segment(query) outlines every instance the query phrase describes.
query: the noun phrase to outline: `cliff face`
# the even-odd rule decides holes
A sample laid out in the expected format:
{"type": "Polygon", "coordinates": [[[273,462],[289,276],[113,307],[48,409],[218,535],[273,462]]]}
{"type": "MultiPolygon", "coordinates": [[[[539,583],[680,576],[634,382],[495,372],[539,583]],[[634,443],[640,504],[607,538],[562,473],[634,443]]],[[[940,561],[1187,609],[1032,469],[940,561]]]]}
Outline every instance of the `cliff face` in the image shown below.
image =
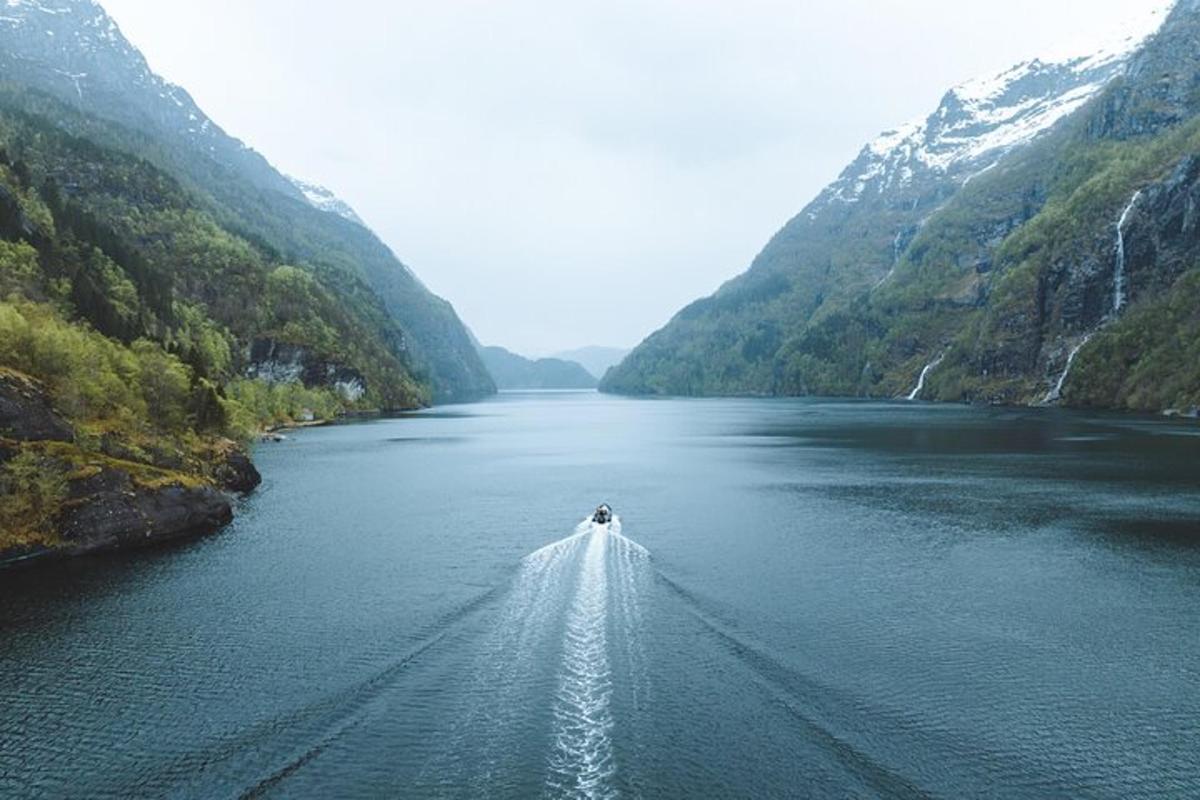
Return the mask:
{"type": "Polygon", "coordinates": [[[324,358],[309,348],[269,338],[256,338],[250,346],[246,358],[246,376],[273,384],[300,383],[307,387],[330,387],[348,403],[354,403],[364,396],[366,389],[366,378],[353,367],[324,358]]]}
{"type": "Polygon", "coordinates": [[[605,378],[601,389],[618,392],[685,394],[828,394],[1012,403],[1062,402],[1123,408],[1160,409],[1191,405],[1200,395],[1200,379],[1190,363],[1156,359],[1153,373],[1133,369],[1142,355],[1171,351],[1169,340],[1188,329],[1177,313],[1170,328],[1153,323],[1152,307],[1177,308],[1197,259],[1192,208],[1197,137],[1196,85],[1200,79],[1200,12],[1192,1],[1176,4],[1155,35],[1126,37],[1118,46],[1056,63],[1034,61],[952,90],[929,119],[883,135],[770,243],[747,273],[682,311],[605,378]],[[1122,361],[1104,360],[1112,337],[1123,337],[1122,361]],[[1134,392],[1127,387],[1135,373],[1160,389],[1134,392]]]}

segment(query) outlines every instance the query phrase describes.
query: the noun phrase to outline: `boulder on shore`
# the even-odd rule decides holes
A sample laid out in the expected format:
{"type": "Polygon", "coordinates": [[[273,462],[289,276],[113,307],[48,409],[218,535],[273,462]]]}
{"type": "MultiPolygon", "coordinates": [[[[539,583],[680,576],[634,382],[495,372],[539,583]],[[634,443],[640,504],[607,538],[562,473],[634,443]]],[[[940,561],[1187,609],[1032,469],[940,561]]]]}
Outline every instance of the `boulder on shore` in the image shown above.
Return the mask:
{"type": "Polygon", "coordinates": [[[242,494],[246,494],[254,490],[263,481],[261,475],[252,462],[247,453],[233,442],[226,441],[221,455],[221,459],[214,469],[214,476],[220,485],[226,490],[242,494]]]}
{"type": "Polygon", "coordinates": [[[232,520],[232,505],[222,492],[208,486],[169,485],[158,488],[136,486],[129,475],[117,469],[107,468],[88,478],[72,482],[69,500],[56,525],[61,542],[61,553],[72,555],[150,545],[175,539],[202,535],[214,532],[232,520]]]}

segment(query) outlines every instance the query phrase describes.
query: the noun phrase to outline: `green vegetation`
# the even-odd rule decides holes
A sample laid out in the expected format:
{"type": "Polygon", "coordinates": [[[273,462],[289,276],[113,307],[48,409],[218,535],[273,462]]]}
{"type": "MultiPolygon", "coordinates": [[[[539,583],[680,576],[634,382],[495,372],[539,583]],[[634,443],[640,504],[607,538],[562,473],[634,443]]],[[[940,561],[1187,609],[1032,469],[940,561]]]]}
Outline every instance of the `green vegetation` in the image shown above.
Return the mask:
{"type": "Polygon", "coordinates": [[[1170,292],[1133,308],[1116,323],[1097,334],[1079,354],[1072,380],[1065,389],[1066,399],[1073,405],[1146,411],[1169,409],[1188,413],[1200,406],[1200,269],[1193,269],[1182,276],[1170,292]]]}
{"type": "Polygon", "coordinates": [[[284,426],[305,420],[307,414],[316,420],[330,420],[348,409],[348,404],[333,390],[325,387],[309,388],[298,382],[278,383],[269,383],[259,380],[237,379],[226,387],[227,394],[233,405],[231,416],[233,429],[239,432],[284,426]]]}
{"type": "Polygon", "coordinates": [[[0,531],[0,549],[50,543],[54,538],[52,520],[67,495],[66,478],[55,461],[33,448],[23,450],[0,466],[0,518],[5,521],[4,531],[0,531]]]}
{"type": "Polygon", "coordinates": [[[85,425],[106,426],[129,435],[156,433],[173,434],[184,429],[193,400],[190,370],[178,359],[148,340],[140,339],[127,346],[103,336],[83,324],[66,322],[52,306],[12,298],[0,305],[0,363],[37,378],[45,384],[60,411],[71,420],[85,425]]]}
{"type": "Polygon", "coordinates": [[[429,401],[430,394],[409,368],[402,333],[389,321],[378,300],[359,283],[323,278],[321,271],[284,263],[276,250],[243,237],[220,225],[209,203],[145,160],[64,132],[60,127],[21,108],[26,94],[0,94],[0,146],[0,218],[4,274],[0,281],[3,293],[56,304],[66,318],[87,322],[95,331],[131,348],[140,339],[156,342],[191,368],[190,380],[219,387],[243,374],[250,343],[267,338],[302,346],[312,359],[352,369],[363,376],[368,395],[354,401],[361,406],[409,408],[429,401]]]}
{"type": "Polygon", "coordinates": [[[1191,236],[1190,195],[1200,180],[1194,154],[1200,152],[1200,117],[1192,116],[1118,140],[1096,135],[1110,119],[1104,102],[1100,102],[975,180],[932,213],[907,241],[898,236],[896,253],[887,252],[881,236],[903,222],[892,209],[863,202],[841,212],[843,219],[811,225],[802,214],[772,241],[749,272],[683,310],[606,377],[601,388],[615,392],[671,394],[767,394],[896,397],[909,393],[924,365],[943,357],[928,377],[922,396],[928,400],[1039,403],[1062,370],[1069,347],[1089,332],[1098,331],[1076,360],[1061,398],[1068,404],[1147,410],[1192,408],[1200,394],[1194,338],[1196,279],[1182,275],[1200,262],[1200,247],[1191,236]],[[1131,252],[1127,280],[1135,290],[1116,321],[1110,320],[1116,220],[1137,189],[1155,206],[1130,221],[1131,252]],[[871,273],[888,277],[869,283],[871,273]]]}
{"type": "MultiPolygon", "coordinates": [[[[114,198],[111,187],[85,179],[71,200],[86,199],[87,211],[117,225],[119,232],[139,236],[156,277],[182,282],[182,293],[201,302],[210,316],[236,329],[240,311],[251,312],[247,322],[256,322],[263,265],[294,265],[313,277],[354,321],[352,334],[337,325],[343,347],[362,347],[352,354],[381,367],[372,384],[383,390],[396,381],[409,384],[374,399],[384,406],[401,407],[420,402],[477,399],[496,390],[459,318],[448,303],[429,292],[374,234],[356,223],[316,209],[286,191],[291,185],[252,151],[239,152],[231,163],[195,147],[189,139],[141,125],[144,115],[117,102],[107,105],[103,118],[81,113],[75,105],[26,88],[0,86],[0,114],[18,127],[33,125],[58,138],[70,131],[81,175],[88,176],[88,161],[118,155],[118,179],[141,178],[141,185],[114,198]],[[127,116],[139,126],[136,130],[108,120],[127,116]],[[172,200],[168,208],[158,208],[160,200],[172,200]],[[99,202],[96,191],[109,195],[99,202]]],[[[54,175],[54,163],[21,153],[34,175],[54,175]]]]}
{"type": "Polygon", "coordinates": [[[216,468],[233,441],[246,442],[264,428],[366,408],[409,408],[429,402],[431,391],[410,365],[404,337],[375,294],[358,279],[283,257],[278,250],[224,225],[213,204],[138,155],[65,131],[59,122],[21,109],[23,95],[0,94],[0,375],[13,387],[38,387],[73,433],[73,442],[0,440],[0,550],[53,541],[52,519],[67,500],[69,486],[109,467],[127,475],[140,487],[216,483],[216,468]],[[273,383],[249,377],[252,350],[281,346],[303,362],[295,380],[273,383]],[[353,376],[355,392],[340,391],[334,376],[353,376]]]}

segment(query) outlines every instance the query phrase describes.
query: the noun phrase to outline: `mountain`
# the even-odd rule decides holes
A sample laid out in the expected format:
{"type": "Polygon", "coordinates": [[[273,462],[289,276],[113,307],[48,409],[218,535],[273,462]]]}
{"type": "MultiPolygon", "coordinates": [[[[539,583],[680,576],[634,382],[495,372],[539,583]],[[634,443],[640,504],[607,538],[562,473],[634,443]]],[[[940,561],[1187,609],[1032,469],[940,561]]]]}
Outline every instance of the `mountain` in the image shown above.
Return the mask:
{"type": "Polygon", "coordinates": [[[1196,2],[1181,0],[1166,14],[1149,15],[1114,44],[1083,56],[1027,62],[990,78],[971,81],[949,91],[929,117],[887,133],[867,146],[842,174],[768,243],[747,272],[685,308],[606,376],[601,389],[614,392],[684,394],[823,394],[1012,403],[1046,402],[1158,410],[1200,403],[1200,377],[1186,335],[1197,323],[1186,309],[1195,295],[1193,221],[1189,211],[1197,119],[1190,87],[1199,79],[1196,2]]]}
{"type": "Polygon", "coordinates": [[[331,285],[352,284],[351,294],[367,289],[381,300],[392,324],[402,332],[404,354],[438,402],[476,399],[496,389],[452,307],[429,291],[380,240],[328,193],[295,183],[274,169],[264,157],[229,135],[201,111],[187,92],[156,75],[100,5],[90,0],[6,0],[0,16],[0,63],[5,83],[28,93],[22,101],[25,110],[48,113],[60,128],[103,145],[134,152],[191,190],[219,223],[312,272],[327,274],[331,285]],[[77,113],[69,114],[37,106],[43,98],[53,98],[77,113]]]}
{"type": "Polygon", "coordinates": [[[528,359],[500,347],[481,347],[480,354],[499,388],[503,390],[518,389],[590,389],[596,387],[597,381],[584,367],[575,362],[558,358],[528,359]]]}
{"type": "Polygon", "coordinates": [[[307,202],[316,209],[335,214],[351,222],[365,227],[365,224],[350,205],[341,199],[326,187],[304,181],[293,176],[287,176],[289,181],[301,192],[307,202]]]}
{"type": "Polygon", "coordinates": [[[136,546],[213,531],[229,521],[235,505],[228,492],[250,492],[260,480],[244,446],[265,427],[329,419],[345,411],[416,408],[434,400],[471,399],[496,390],[451,306],[431,293],[329,193],[292,182],[205,117],[184,91],[159,79],[96,3],[58,0],[6,0],[0,11],[0,328],[0,563],[136,546]]]}
{"type": "Polygon", "coordinates": [[[580,348],[556,353],[551,357],[579,363],[598,380],[603,378],[608,369],[617,364],[631,352],[626,348],[621,348],[597,346],[587,346],[580,348]]]}

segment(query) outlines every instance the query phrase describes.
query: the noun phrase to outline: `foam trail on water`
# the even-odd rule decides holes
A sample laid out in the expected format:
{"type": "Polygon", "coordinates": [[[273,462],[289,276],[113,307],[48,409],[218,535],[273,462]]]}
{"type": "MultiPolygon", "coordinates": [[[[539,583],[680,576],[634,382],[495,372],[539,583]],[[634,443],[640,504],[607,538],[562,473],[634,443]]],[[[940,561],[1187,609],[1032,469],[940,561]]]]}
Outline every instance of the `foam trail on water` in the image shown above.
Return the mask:
{"type": "Polygon", "coordinates": [[[586,519],[577,525],[573,534],[546,545],[527,555],[522,560],[522,566],[532,563],[552,561],[556,556],[560,556],[564,551],[568,550],[584,536],[591,531],[592,524],[590,519],[586,519]]]}
{"type": "Polygon", "coordinates": [[[427,763],[418,777],[417,784],[436,793],[458,791],[469,788],[473,794],[486,794],[490,776],[505,763],[513,729],[524,704],[521,697],[522,685],[535,673],[534,664],[539,643],[553,628],[556,615],[560,607],[558,591],[567,576],[567,570],[590,527],[590,520],[585,520],[568,536],[542,547],[523,557],[496,622],[471,672],[473,688],[463,694],[476,700],[458,721],[450,738],[451,745],[443,754],[427,763]]]}
{"type": "MultiPolygon", "coordinates": [[[[615,770],[611,734],[613,722],[611,709],[612,677],[608,651],[608,580],[606,559],[612,533],[609,525],[596,525],[590,532],[577,588],[567,619],[561,672],[554,704],[554,748],[545,793],[551,797],[604,798],[616,795],[608,782],[615,770]]],[[[612,528],[620,528],[615,519],[612,528]]]]}
{"type": "Polygon", "coordinates": [[[646,573],[642,567],[650,554],[644,547],[618,534],[614,540],[618,545],[616,549],[619,554],[618,571],[621,581],[621,598],[622,626],[632,705],[637,711],[645,708],[649,701],[649,684],[642,633],[644,625],[641,603],[641,582],[646,573]]]}
{"type": "MultiPolygon", "coordinates": [[[[619,517],[604,526],[584,519],[571,534],[523,556],[492,627],[481,641],[462,694],[469,698],[439,753],[428,760],[415,783],[428,795],[488,795],[520,785],[522,741],[528,741],[531,710],[541,710],[549,727],[547,770],[543,790],[546,797],[610,798],[635,787],[618,783],[614,739],[619,715],[646,707],[649,683],[644,644],[642,599],[648,578],[648,550],[622,535],[619,517]]],[[[622,735],[639,736],[635,725],[622,735]]]]}

